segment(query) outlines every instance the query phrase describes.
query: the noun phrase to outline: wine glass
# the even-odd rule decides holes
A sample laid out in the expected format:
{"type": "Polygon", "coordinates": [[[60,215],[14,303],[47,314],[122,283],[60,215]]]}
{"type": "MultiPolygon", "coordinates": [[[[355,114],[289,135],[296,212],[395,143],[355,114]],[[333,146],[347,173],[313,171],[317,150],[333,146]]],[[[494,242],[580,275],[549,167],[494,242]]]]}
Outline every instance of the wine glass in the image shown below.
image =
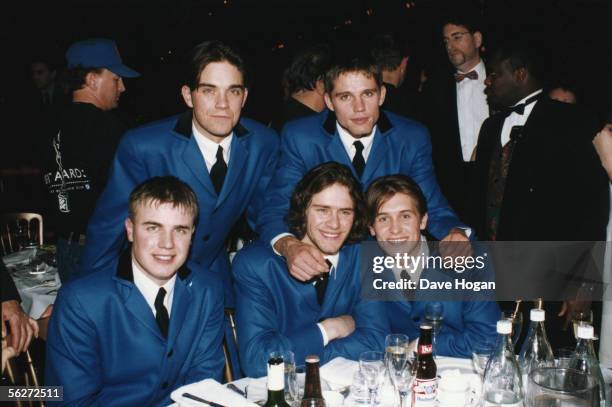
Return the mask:
{"type": "Polygon", "coordinates": [[[487,341],[483,343],[478,343],[473,346],[472,355],[472,359],[476,372],[483,378],[486,365],[488,360],[495,349],[495,341],[487,341]]]}
{"type": "Polygon", "coordinates": [[[425,318],[428,323],[432,325],[432,343],[433,353],[434,358],[437,354],[437,350],[436,346],[437,342],[437,337],[442,325],[443,319],[444,307],[442,303],[437,301],[435,302],[428,302],[425,307],[425,318]]]}
{"type": "Polygon", "coordinates": [[[374,351],[366,351],[361,354],[359,360],[359,366],[366,380],[368,386],[370,402],[371,407],[375,405],[379,389],[384,377],[385,370],[384,361],[384,356],[382,352],[374,351]]]}

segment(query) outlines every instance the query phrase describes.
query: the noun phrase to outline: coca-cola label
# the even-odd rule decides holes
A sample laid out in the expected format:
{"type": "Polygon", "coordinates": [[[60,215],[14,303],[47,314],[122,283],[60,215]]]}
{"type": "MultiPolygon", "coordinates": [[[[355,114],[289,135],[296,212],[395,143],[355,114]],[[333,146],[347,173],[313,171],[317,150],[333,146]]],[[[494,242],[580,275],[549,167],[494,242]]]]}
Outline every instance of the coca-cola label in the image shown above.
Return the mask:
{"type": "Polygon", "coordinates": [[[419,345],[419,348],[418,353],[422,355],[432,354],[432,350],[433,350],[432,344],[428,344],[430,345],[419,345]]]}
{"type": "Polygon", "coordinates": [[[413,406],[434,406],[435,404],[437,392],[437,379],[420,379],[416,378],[414,382],[413,391],[413,406]]]}

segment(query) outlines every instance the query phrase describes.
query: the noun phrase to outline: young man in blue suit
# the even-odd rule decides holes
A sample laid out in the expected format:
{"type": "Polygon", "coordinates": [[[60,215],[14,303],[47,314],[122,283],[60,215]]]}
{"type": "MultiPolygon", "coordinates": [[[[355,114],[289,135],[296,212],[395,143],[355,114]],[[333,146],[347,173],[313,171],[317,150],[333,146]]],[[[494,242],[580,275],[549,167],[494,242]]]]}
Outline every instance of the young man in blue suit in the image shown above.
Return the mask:
{"type": "Polygon", "coordinates": [[[198,222],[188,263],[194,269],[209,269],[220,274],[225,284],[227,302],[231,305],[232,297],[229,264],[225,242],[232,227],[245,211],[250,222],[254,226],[254,218],[261,207],[261,200],[276,165],[279,140],[274,131],[254,121],[241,117],[241,111],[247,99],[246,74],[243,59],[235,50],[218,41],[208,41],[195,46],[186,74],[182,95],[189,110],[183,114],[146,125],[128,132],[122,139],[113,162],[108,183],[89,222],[86,247],[81,262],[81,272],[88,272],[106,268],[116,261],[126,241],[120,226],[128,211],[127,198],[134,186],[153,176],[174,175],[190,185],[197,196],[201,215],[198,222]]]}
{"type": "Polygon", "coordinates": [[[286,258],[291,274],[301,281],[306,281],[327,270],[322,253],[314,247],[305,244],[290,233],[283,221],[288,209],[289,198],[296,184],[306,172],[317,165],[329,161],[334,161],[347,165],[365,189],[375,178],[385,175],[399,173],[411,176],[423,188],[430,211],[430,231],[438,238],[447,241],[468,241],[464,227],[454,213],[441,193],[435,178],[431,155],[431,146],[427,130],[417,122],[380,110],[386,94],[379,69],[369,57],[352,57],[337,62],[327,73],[325,79],[325,101],[329,110],[318,115],[290,122],[284,127],[281,139],[281,154],[279,164],[268,192],[265,206],[258,220],[264,241],[270,242],[275,251],[286,258]]]}
{"type": "MultiPolygon", "coordinates": [[[[496,337],[496,323],[500,316],[500,310],[495,300],[494,291],[477,291],[457,289],[454,283],[454,279],[493,281],[487,269],[474,267],[466,270],[459,269],[459,274],[452,270],[438,268],[434,265],[430,267],[414,266],[415,262],[410,262],[407,268],[386,269],[383,274],[372,274],[377,278],[395,282],[405,282],[409,280],[416,284],[409,289],[399,293],[397,289],[387,289],[377,293],[375,297],[387,299],[386,306],[392,333],[405,333],[412,340],[419,338],[419,324],[425,321],[425,310],[428,302],[436,302],[442,305],[443,324],[436,338],[436,353],[440,355],[459,357],[471,357],[474,346],[494,341],[496,337]],[[451,288],[442,290],[427,290],[418,281],[451,282],[451,288]]],[[[407,176],[399,174],[379,178],[372,183],[366,192],[366,209],[370,232],[386,255],[391,257],[408,255],[415,258],[440,255],[428,243],[422,233],[426,228],[428,221],[428,212],[425,196],[417,184],[407,176]]]]}
{"type": "Polygon", "coordinates": [[[366,301],[361,298],[360,267],[360,246],[353,243],[364,234],[362,191],[359,184],[348,167],[338,163],[328,162],[312,169],[298,183],[292,196],[287,222],[290,229],[304,244],[315,248],[323,254],[328,270],[307,283],[298,281],[289,274],[284,260],[275,254],[269,244],[261,242],[240,251],[234,260],[233,269],[236,280],[238,338],[242,365],[246,375],[257,377],[266,374],[266,362],[270,352],[280,350],[293,350],[297,362],[301,363],[308,354],[319,354],[322,364],[338,356],[357,360],[362,351],[384,348],[384,335],[389,331],[383,303],[366,301]]]}
{"type": "Polygon", "coordinates": [[[131,248],[121,256],[117,267],[110,267],[75,280],[62,287],[50,321],[48,338],[46,384],[63,386],[64,403],[71,405],[136,406],[169,405],[171,392],[182,385],[212,377],[219,380],[224,362],[221,346],[223,334],[223,297],[222,283],[218,275],[201,270],[191,270],[185,266],[198,214],[197,198],[189,186],[174,177],[154,177],[136,188],[129,197],[129,217],[123,222],[131,248]]]}

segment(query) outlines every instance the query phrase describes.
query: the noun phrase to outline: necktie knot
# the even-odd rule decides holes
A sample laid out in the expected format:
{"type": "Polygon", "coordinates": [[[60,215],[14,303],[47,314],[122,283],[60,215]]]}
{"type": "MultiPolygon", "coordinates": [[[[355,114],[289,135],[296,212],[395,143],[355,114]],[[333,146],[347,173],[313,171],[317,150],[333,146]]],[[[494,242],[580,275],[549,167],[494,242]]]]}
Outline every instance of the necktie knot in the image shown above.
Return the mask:
{"type": "Polygon", "coordinates": [[[535,96],[532,96],[534,97],[528,99],[523,103],[514,106],[508,107],[502,109],[501,112],[506,117],[513,113],[520,114],[518,115],[523,115],[526,107],[527,106],[533,103],[539,99],[540,95],[539,94],[535,96]]]}
{"type": "Polygon", "coordinates": [[[355,148],[357,153],[360,154],[364,149],[363,143],[360,141],[355,141],[353,144],[355,148]]]}
{"type": "Polygon", "coordinates": [[[467,79],[474,80],[478,79],[478,73],[473,70],[469,72],[464,74],[462,73],[455,73],[454,77],[456,82],[460,82],[467,78],[467,79]]]}
{"type": "Polygon", "coordinates": [[[216,155],[216,157],[217,161],[223,160],[224,161],[223,151],[223,147],[219,145],[218,148],[216,155]]]}

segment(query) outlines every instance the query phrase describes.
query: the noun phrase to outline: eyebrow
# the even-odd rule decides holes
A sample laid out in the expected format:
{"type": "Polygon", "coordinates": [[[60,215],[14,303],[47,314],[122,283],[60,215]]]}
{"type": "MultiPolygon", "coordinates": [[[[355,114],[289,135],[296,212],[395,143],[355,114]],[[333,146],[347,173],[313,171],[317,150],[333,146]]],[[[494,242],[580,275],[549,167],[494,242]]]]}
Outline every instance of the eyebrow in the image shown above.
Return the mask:
{"type": "MultiPolygon", "coordinates": [[[[164,226],[160,223],[152,221],[146,221],[141,224],[148,226],[157,226],[162,227],[164,226]]],[[[172,229],[189,229],[192,227],[188,225],[176,225],[172,227],[174,228],[172,229]]]]}
{"type": "MultiPolygon", "coordinates": [[[[328,205],[325,205],[313,204],[310,206],[314,207],[327,209],[331,209],[332,207],[328,205]]],[[[347,210],[354,211],[354,208],[337,208],[340,210],[347,210]]]]}
{"type": "MultiPolygon", "coordinates": [[[[411,209],[406,209],[405,210],[401,210],[397,213],[403,214],[401,213],[407,213],[416,214],[417,212],[411,209]]],[[[378,212],[376,216],[384,215],[388,215],[392,212],[378,212]]]]}
{"type": "MultiPolygon", "coordinates": [[[[218,88],[218,86],[214,84],[208,83],[199,83],[197,86],[198,88],[203,87],[218,88]]],[[[229,86],[228,89],[236,89],[236,88],[244,90],[245,89],[246,89],[245,85],[239,84],[233,84],[229,86]]]]}

